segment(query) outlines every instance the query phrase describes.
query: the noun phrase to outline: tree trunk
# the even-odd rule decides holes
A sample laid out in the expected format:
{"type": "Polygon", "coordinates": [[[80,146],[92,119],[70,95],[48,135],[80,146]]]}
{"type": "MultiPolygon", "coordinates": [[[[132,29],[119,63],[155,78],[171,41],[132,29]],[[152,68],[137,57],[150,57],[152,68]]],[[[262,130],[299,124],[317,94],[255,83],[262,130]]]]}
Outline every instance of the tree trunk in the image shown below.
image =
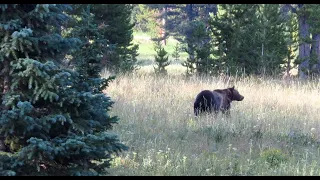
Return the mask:
{"type": "Polygon", "coordinates": [[[218,5],[217,4],[213,4],[214,10],[213,8],[213,12],[214,16],[217,16],[218,10],[218,5]]]}
{"type": "MultiPolygon", "coordinates": [[[[3,82],[2,88],[3,86],[2,95],[2,103],[4,99],[3,98],[5,97],[6,93],[8,93],[10,89],[10,64],[9,60],[5,59],[3,62],[3,68],[1,72],[1,76],[3,76],[3,82]]],[[[6,147],[4,141],[5,137],[1,136],[0,137],[0,151],[5,151],[6,149],[6,147]]],[[[9,106],[1,105],[0,111],[1,110],[9,110],[10,107],[9,106]]]]}
{"type": "Polygon", "coordinates": [[[315,71],[318,75],[320,72],[320,34],[313,34],[312,39],[312,44],[311,53],[316,59],[315,66],[316,67],[311,70],[315,71]]]}
{"type": "Polygon", "coordinates": [[[293,7],[289,4],[282,4],[280,7],[281,16],[283,17],[286,22],[289,18],[289,14],[288,14],[290,10],[293,10],[293,7]]]}
{"type": "Polygon", "coordinates": [[[299,48],[299,59],[302,60],[298,68],[299,72],[299,78],[303,79],[307,78],[307,74],[310,69],[309,67],[310,51],[310,44],[306,42],[305,43],[305,39],[309,38],[310,34],[309,29],[309,24],[307,23],[307,19],[306,15],[301,15],[299,18],[299,29],[300,39],[302,39],[302,43],[300,43],[299,48]]]}
{"type": "Polygon", "coordinates": [[[186,13],[189,21],[193,21],[194,19],[194,17],[193,4],[186,4],[186,13]]]}

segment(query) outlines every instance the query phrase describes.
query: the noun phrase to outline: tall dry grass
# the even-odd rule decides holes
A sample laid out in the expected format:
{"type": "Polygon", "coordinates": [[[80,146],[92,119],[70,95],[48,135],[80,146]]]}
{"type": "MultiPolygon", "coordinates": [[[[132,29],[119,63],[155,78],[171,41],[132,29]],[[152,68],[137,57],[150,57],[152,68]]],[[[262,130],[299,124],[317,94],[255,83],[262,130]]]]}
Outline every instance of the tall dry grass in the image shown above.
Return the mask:
{"type": "MultiPolygon", "coordinates": [[[[115,103],[111,111],[111,115],[117,115],[120,119],[119,124],[115,126],[113,131],[118,134],[122,142],[127,145],[130,149],[115,158],[110,169],[110,175],[184,175],[188,176],[199,175],[320,175],[320,151],[319,147],[320,125],[320,107],[319,82],[301,82],[297,80],[285,81],[278,79],[261,79],[253,77],[236,77],[230,78],[222,77],[198,77],[184,78],[182,69],[171,67],[169,75],[165,77],[155,77],[150,69],[141,69],[136,73],[128,75],[118,76],[105,91],[115,103]],[[211,115],[205,115],[198,117],[193,116],[193,102],[196,96],[201,90],[227,88],[233,84],[245,98],[242,102],[232,102],[231,117],[227,118],[220,114],[216,119],[211,115]]],[[[104,77],[109,75],[105,72],[104,77]]]]}

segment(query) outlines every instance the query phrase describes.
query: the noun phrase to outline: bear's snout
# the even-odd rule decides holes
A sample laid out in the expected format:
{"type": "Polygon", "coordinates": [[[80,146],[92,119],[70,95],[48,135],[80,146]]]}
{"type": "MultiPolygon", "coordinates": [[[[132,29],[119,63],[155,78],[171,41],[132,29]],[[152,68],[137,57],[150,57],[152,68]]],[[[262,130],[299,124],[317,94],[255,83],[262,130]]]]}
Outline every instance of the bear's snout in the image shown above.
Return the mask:
{"type": "Polygon", "coordinates": [[[240,96],[239,101],[242,101],[244,98],[244,96],[240,96]]]}

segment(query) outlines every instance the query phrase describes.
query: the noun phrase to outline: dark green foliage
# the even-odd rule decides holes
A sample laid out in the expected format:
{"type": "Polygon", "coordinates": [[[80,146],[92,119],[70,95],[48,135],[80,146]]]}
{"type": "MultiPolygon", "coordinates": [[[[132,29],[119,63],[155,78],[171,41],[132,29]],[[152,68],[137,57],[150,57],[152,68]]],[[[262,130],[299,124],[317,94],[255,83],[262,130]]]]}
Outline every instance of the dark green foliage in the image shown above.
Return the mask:
{"type": "Polygon", "coordinates": [[[134,45],[132,42],[133,38],[133,29],[134,25],[131,21],[131,17],[132,5],[128,4],[92,4],[91,11],[95,16],[94,19],[95,23],[100,26],[105,25],[104,28],[101,28],[100,31],[104,38],[108,40],[109,44],[115,46],[111,53],[104,53],[103,57],[102,62],[106,68],[116,72],[131,72],[136,69],[138,52],[138,45],[134,45]]]}
{"type": "MultiPolygon", "coordinates": [[[[81,43],[78,39],[61,37],[57,32],[56,27],[62,26],[68,18],[63,12],[68,10],[69,6],[65,5],[41,4],[20,4],[18,5],[1,5],[0,38],[2,38],[0,56],[2,77],[0,81],[2,96],[2,100],[0,120],[0,135],[5,138],[5,142],[8,147],[8,152],[0,152],[0,175],[95,175],[104,174],[109,166],[112,155],[127,148],[120,142],[115,134],[107,133],[118,120],[116,116],[110,116],[109,112],[113,103],[110,98],[102,93],[102,89],[107,86],[111,79],[101,79],[95,70],[95,66],[89,64],[99,62],[93,57],[95,42],[87,48],[83,47],[84,38],[81,43]],[[78,66],[76,71],[63,69],[59,64],[63,55],[74,47],[82,47],[78,66]],[[86,66],[83,70],[80,66],[86,66]]],[[[90,21],[90,16],[84,12],[84,24],[90,21]]],[[[74,30],[80,35],[84,31],[74,30]]],[[[91,36],[85,38],[90,39],[91,36]]]]}
{"type": "Polygon", "coordinates": [[[173,36],[182,42],[183,41],[184,33],[184,28],[185,28],[187,24],[187,20],[185,17],[185,4],[166,4],[167,9],[168,8],[167,12],[162,16],[167,16],[165,17],[166,19],[165,30],[172,36],[173,36]]]}
{"type": "MultiPolygon", "coordinates": [[[[131,22],[131,14],[133,6],[129,4],[90,4],[90,13],[94,15],[92,18],[94,23],[97,24],[101,37],[101,41],[106,40],[102,57],[101,62],[102,68],[106,68],[109,70],[117,73],[122,72],[130,72],[134,71],[137,67],[138,45],[134,45],[132,42],[133,38],[133,31],[134,23],[131,22]]],[[[75,9],[69,12],[72,16],[79,16],[82,12],[86,8],[88,4],[74,4],[71,6],[75,9]]],[[[73,28],[74,23],[69,23],[67,28],[73,28]]]]}
{"type": "Polygon", "coordinates": [[[157,21],[156,22],[157,17],[156,15],[157,9],[150,8],[147,4],[135,4],[133,5],[132,14],[132,19],[135,24],[134,29],[135,31],[148,33],[151,37],[157,37],[157,36],[159,33],[157,26],[159,25],[157,21]]]}
{"type": "Polygon", "coordinates": [[[185,50],[189,55],[189,59],[188,57],[187,61],[182,63],[183,66],[187,67],[187,74],[191,74],[192,73],[196,70],[196,72],[200,75],[207,74],[211,74],[213,73],[214,61],[212,57],[209,56],[212,54],[211,49],[211,39],[204,23],[205,22],[199,21],[194,21],[190,23],[190,27],[186,30],[191,32],[190,33],[190,34],[186,39],[188,46],[185,50]]]}
{"type": "Polygon", "coordinates": [[[174,52],[173,50],[172,57],[173,57],[175,61],[179,61],[180,55],[180,50],[181,52],[180,48],[180,44],[178,42],[174,47],[174,52]]]}
{"type": "Polygon", "coordinates": [[[261,29],[257,32],[261,32],[261,37],[258,39],[261,44],[261,52],[259,68],[260,72],[257,73],[260,73],[272,75],[274,74],[276,75],[283,71],[281,65],[285,63],[285,59],[288,51],[287,46],[285,39],[285,33],[284,35],[286,29],[284,19],[280,16],[279,5],[271,4],[266,4],[260,7],[261,14],[259,20],[261,24],[261,29]]]}
{"type": "Polygon", "coordinates": [[[320,42],[319,19],[317,15],[319,14],[319,5],[315,4],[224,4],[218,5],[214,4],[148,4],[144,5],[136,5],[135,18],[140,27],[144,26],[149,23],[146,19],[152,15],[145,13],[144,9],[150,10],[160,20],[165,20],[165,36],[170,35],[177,39],[181,44],[186,44],[186,48],[189,55],[188,59],[184,64],[187,68],[187,74],[191,74],[195,72],[203,72],[211,74],[222,73],[233,74],[240,73],[260,75],[280,75],[285,71],[289,76],[289,71],[297,65],[299,65],[299,74],[312,75],[320,73],[320,42]],[[206,61],[208,67],[202,66],[197,67],[198,60],[195,53],[193,39],[193,30],[194,22],[201,22],[205,24],[206,29],[210,28],[212,41],[208,43],[210,50],[203,51],[198,53],[205,55],[209,54],[210,60],[206,61]],[[138,21],[139,12],[144,11],[138,21]],[[299,52],[296,51],[299,46],[299,52]]]}
{"type": "Polygon", "coordinates": [[[310,69],[312,74],[314,75],[315,74],[319,75],[320,73],[320,27],[320,19],[318,15],[319,15],[320,11],[320,5],[316,4],[306,4],[307,12],[309,14],[307,22],[310,26],[310,32],[312,36],[310,54],[309,70],[310,69]]]}
{"type": "Polygon", "coordinates": [[[148,32],[150,31],[149,27],[149,23],[154,19],[152,19],[152,15],[150,12],[149,8],[144,4],[135,4],[133,5],[132,14],[131,13],[133,22],[135,23],[134,30],[144,32],[148,32]]]}
{"type": "Polygon", "coordinates": [[[78,37],[82,42],[80,48],[72,53],[73,58],[72,62],[74,62],[76,71],[81,75],[82,80],[89,83],[89,87],[93,87],[97,91],[101,91],[105,86],[101,89],[99,84],[102,79],[101,79],[99,74],[102,68],[101,63],[103,56],[103,54],[108,52],[108,40],[104,38],[103,34],[101,34],[99,26],[94,22],[95,15],[90,13],[91,5],[83,6],[81,14],[78,21],[76,21],[74,26],[69,36],[78,37]]]}
{"type": "Polygon", "coordinates": [[[157,54],[155,57],[155,61],[156,67],[154,67],[155,73],[157,74],[166,75],[167,73],[166,66],[170,65],[170,63],[167,51],[162,46],[159,42],[155,45],[155,50],[157,54]]]}
{"type": "Polygon", "coordinates": [[[181,65],[186,67],[186,76],[190,76],[194,74],[196,71],[196,66],[195,68],[196,60],[194,57],[188,57],[185,62],[181,63],[183,64],[181,65]]]}
{"type": "Polygon", "coordinates": [[[298,31],[298,27],[296,14],[289,12],[286,19],[285,20],[286,24],[286,28],[285,35],[287,47],[287,55],[286,62],[284,67],[286,70],[286,75],[288,75],[290,74],[290,70],[296,66],[297,64],[297,56],[296,52],[298,48],[298,37],[296,33],[298,31]]]}
{"type": "MultiPolygon", "coordinates": [[[[175,37],[179,42],[187,44],[188,52],[192,53],[193,50],[189,49],[193,46],[191,41],[188,40],[192,39],[193,21],[200,21],[207,25],[209,17],[210,12],[216,13],[218,7],[214,4],[148,4],[147,6],[153,9],[157,9],[159,12],[158,19],[165,20],[165,24],[163,27],[165,30],[165,36],[162,38],[167,38],[169,35],[175,37]]],[[[189,54],[189,59],[194,59],[193,54],[189,54]]]]}
{"type": "Polygon", "coordinates": [[[285,25],[284,20],[280,17],[279,5],[273,4],[258,5],[256,4],[224,4],[219,8],[225,12],[212,19],[210,22],[210,27],[214,36],[214,45],[218,47],[215,53],[219,58],[218,61],[220,64],[224,64],[223,70],[226,72],[236,73],[237,71],[244,70],[249,74],[277,74],[282,71],[281,67],[287,54],[287,46],[284,35],[285,29],[285,25]]]}

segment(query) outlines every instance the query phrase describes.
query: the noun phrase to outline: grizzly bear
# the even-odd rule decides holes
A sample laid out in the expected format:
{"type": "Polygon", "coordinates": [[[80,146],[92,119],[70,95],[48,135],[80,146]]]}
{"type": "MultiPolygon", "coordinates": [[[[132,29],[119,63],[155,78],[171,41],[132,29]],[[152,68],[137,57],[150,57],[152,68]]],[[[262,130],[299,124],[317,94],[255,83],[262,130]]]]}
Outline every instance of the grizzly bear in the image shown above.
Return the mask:
{"type": "Polygon", "coordinates": [[[231,102],[234,101],[241,101],[245,98],[233,87],[225,89],[217,89],[212,91],[208,90],[204,90],[199,93],[196,97],[194,104],[194,113],[196,116],[203,112],[207,112],[211,113],[213,110],[216,116],[220,110],[223,114],[229,115],[230,113],[231,102]]]}

